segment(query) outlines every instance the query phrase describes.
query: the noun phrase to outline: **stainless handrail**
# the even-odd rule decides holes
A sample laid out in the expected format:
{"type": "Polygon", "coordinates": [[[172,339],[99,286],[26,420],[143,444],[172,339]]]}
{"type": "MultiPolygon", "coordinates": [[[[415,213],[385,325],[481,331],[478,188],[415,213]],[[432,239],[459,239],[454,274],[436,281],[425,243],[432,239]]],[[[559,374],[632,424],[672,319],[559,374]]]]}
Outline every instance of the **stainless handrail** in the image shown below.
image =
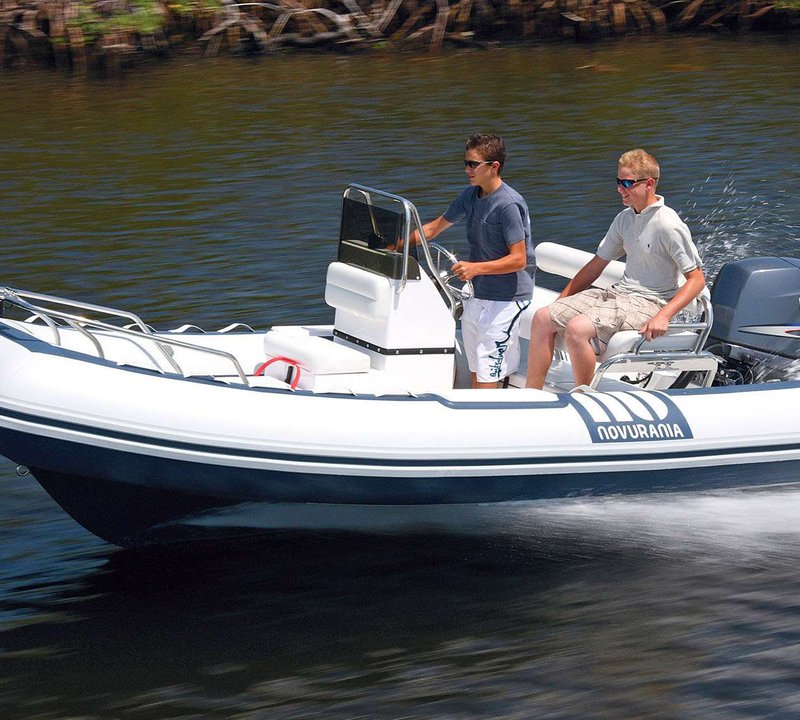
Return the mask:
{"type": "Polygon", "coordinates": [[[6,299],[10,293],[17,297],[23,297],[31,299],[88,311],[96,312],[129,320],[138,326],[145,333],[149,333],[150,330],[140,317],[133,313],[112,308],[58,297],[25,290],[4,287],[0,292],[0,299],[6,299]]]}
{"type": "Polygon", "coordinates": [[[403,291],[407,283],[410,246],[410,241],[412,222],[419,234],[420,242],[430,274],[447,298],[452,313],[459,303],[451,291],[436,271],[428,243],[423,230],[423,225],[416,208],[409,200],[398,195],[355,183],[350,183],[343,193],[343,198],[349,198],[351,190],[359,191],[364,197],[368,208],[372,207],[372,197],[377,196],[399,204],[403,210],[404,220],[402,238],[402,273],[400,282],[395,291],[397,295],[403,291]]]}
{"type": "MultiPolygon", "coordinates": [[[[687,323],[679,322],[669,323],[668,330],[699,330],[703,331],[697,334],[697,338],[691,352],[695,354],[699,353],[705,345],[713,324],[713,307],[709,299],[704,293],[697,298],[702,307],[701,312],[704,318],[704,322],[695,322],[687,323]]],[[[640,352],[657,352],[659,350],[641,349],[646,340],[643,335],[635,344],[632,349],[632,354],[640,354],[640,352]]]]}
{"type": "Polygon", "coordinates": [[[88,335],[98,351],[101,358],[105,358],[101,345],[86,326],[92,329],[106,331],[129,340],[149,358],[153,357],[139,342],[146,341],[153,343],[176,373],[183,375],[183,371],[164,346],[173,346],[220,357],[231,362],[237,374],[244,384],[250,386],[247,377],[235,356],[221,349],[205,347],[156,334],[135,314],[115,309],[7,287],[2,287],[0,291],[0,301],[19,307],[42,319],[54,332],[56,346],[61,346],[61,338],[55,318],[63,321],[84,335],[88,335]],[[27,301],[24,297],[77,309],[83,309],[130,320],[140,329],[134,330],[120,327],[109,323],[39,306],[27,301]]]}
{"type": "Polygon", "coordinates": [[[688,351],[659,351],[661,352],[632,353],[621,353],[608,358],[597,367],[589,386],[596,390],[605,375],[612,367],[618,373],[636,363],[645,363],[658,370],[657,365],[662,365],[662,369],[669,369],[673,366],[687,360],[706,366],[693,365],[692,369],[704,372],[705,376],[703,383],[703,387],[709,387],[713,382],[719,358],[707,351],[700,351],[696,353],[688,351]]]}
{"type": "Polygon", "coordinates": [[[695,358],[700,361],[705,361],[709,363],[709,369],[702,369],[706,374],[703,386],[707,387],[712,384],[714,376],[711,366],[716,370],[716,357],[703,349],[713,326],[713,307],[707,294],[701,294],[698,298],[701,305],[704,321],[685,323],[681,322],[669,323],[668,328],[672,330],[700,330],[691,349],[681,350],[673,350],[654,348],[648,348],[642,349],[646,340],[643,336],[635,342],[630,352],[619,353],[604,360],[596,369],[590,384],[591,388],[597,388],[601,380],[608,371],[616,365],[624,365],[641,361],[652,363],[676,363],[689,358],[695,358]]]}

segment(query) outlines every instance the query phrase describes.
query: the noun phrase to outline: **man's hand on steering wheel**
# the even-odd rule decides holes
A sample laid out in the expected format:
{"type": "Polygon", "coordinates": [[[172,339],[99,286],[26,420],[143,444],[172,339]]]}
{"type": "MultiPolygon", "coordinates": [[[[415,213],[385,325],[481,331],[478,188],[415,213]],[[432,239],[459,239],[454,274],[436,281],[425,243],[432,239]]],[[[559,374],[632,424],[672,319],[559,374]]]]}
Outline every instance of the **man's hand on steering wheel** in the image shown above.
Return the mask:
{"type": "Polygon", "coordinates": [[[463,261],[459,261],[452,266],[452,271],[454,275],[465,282],[470,281],[478,274],[477,270],[478,270],[477,263],[463,261]]]}

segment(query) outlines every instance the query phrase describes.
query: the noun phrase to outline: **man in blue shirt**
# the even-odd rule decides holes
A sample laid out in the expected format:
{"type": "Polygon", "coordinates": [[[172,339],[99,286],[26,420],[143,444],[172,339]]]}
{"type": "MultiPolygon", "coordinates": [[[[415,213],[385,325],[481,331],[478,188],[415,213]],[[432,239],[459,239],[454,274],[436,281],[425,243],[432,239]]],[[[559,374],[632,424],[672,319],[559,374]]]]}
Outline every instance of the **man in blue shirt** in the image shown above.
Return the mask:
{"type": "MultiPolygon", "coordinates": [[[[464,300],[464,311],[461,319],[464,348],[472,376],[472,386],[478,388],[496,388],[501,380],[516,371],[519,363],[518,323],[521,313],[531,301],[535,264],[528,207],[521,195],[503,182],[501,175],[506,157],[504,141],[496,135],[478,134],[470,137],[466,142],[464,163],[469,185],[453,202],[444,214],[422,227],[426,239],[431,240],[460,220],[465,219],[469,249],[469,260],[456,263],[452,269],[459,278],[473,283],[474,297],[464,300]]],[[[416,243],[419,239],[416,232],[412,238],[416,243]]]]}

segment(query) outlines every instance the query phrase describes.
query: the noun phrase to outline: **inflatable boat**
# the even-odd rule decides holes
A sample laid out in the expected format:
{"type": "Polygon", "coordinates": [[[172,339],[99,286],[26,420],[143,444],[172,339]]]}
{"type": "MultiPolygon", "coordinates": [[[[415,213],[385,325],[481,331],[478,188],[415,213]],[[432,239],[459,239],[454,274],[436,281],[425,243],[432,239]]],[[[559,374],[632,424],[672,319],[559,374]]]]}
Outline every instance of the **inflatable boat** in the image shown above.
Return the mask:
{"type": "MultiPolygon", "coordinates": [[[[523,503],[584,496],[793,484],[800,481],[800,260],[765,256],[725,265],[691,316],[680,318],[663,338],[645,343],[637,333],[620,333],[602,350],[592,384],[574,393],[567,356],[557,351],[544,390],[524,389],[525,363],[501,390],[472,390],[461,352],[458,319],[463,298],[471,292],[449,275],[454,259],[448,250],[425,240],[413,247],[408,236],[422,225],[414,205],[400,196],[353,184],[344,191],[336,260],[327,268],[323,299],[333,310],[332,325],[273,326],[259,331],[239,324],[208,333],[190,325],[157,331],[133,313],[6,286],[0,292],[0,453],[37,480],[63,509],[92,533],[123,546],[255,531],[330,529],[352,532],[407,532],[457,528],[490,511],[497,520],[523,503]]],[[[572,276],[590,255],[552,242],[537,246],[538,281],[521,326],[525,355],[532,313],[557,295],[539,281],[572,276]]],[[[596,284],[615,283],[624,266],[613,262],[596,284]]]]}

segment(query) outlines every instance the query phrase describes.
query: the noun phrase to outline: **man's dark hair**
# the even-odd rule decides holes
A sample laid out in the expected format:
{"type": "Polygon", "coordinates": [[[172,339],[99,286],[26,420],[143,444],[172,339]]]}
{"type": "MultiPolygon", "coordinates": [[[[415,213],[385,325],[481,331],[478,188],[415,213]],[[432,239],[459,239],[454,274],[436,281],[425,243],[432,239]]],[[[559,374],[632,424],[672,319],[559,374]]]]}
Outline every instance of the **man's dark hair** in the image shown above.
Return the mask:
{"type": "Polygon", "coordinates": [[[473,150],[480,154],[483,159],[492,162],[496,161],[500,163],[499,173],[502,172],[506,157],[506,151],[504,142],[502,138],[493,134],[473,134],[466,141],[466,150],[473,150]]]}

